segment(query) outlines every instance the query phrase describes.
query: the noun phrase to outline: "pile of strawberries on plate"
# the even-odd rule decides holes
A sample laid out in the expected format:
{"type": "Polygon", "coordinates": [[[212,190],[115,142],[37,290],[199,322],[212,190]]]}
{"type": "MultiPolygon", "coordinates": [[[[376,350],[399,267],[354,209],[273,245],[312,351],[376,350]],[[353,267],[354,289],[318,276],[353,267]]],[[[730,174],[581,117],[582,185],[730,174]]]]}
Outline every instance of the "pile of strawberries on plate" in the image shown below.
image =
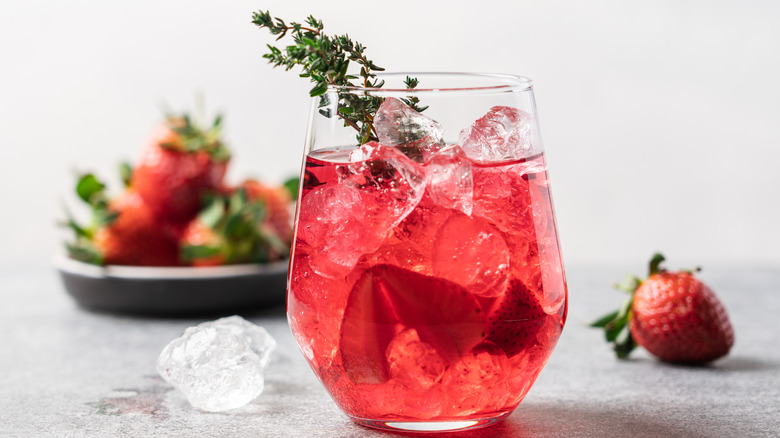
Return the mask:
{"type": "Polygon", "coordinates": [[[114,198],[108,198],[105,185],[92,174],[81,175],[76,188],[78,196],[92,208],[92,222],[87,226],[80,225],[69,215],[67,224],[75,233],[74,239],[66,244],[70,257],[85,262],[102,265],[165,266],[209,266],[229,264],[270,262],[288,257],[292,233],[289,208],[297,188],[294,180],[279,186],[265,185],[256,180],[246,180],[236,186],[227,185],[224,178],[231,154],[220,138],[221,117],[217,117],[209,127],[199,127],[187,114],[179,116],[169,116],[154,131],[135,166],[123,165],[121,174],[126,189],[114,198]]]}

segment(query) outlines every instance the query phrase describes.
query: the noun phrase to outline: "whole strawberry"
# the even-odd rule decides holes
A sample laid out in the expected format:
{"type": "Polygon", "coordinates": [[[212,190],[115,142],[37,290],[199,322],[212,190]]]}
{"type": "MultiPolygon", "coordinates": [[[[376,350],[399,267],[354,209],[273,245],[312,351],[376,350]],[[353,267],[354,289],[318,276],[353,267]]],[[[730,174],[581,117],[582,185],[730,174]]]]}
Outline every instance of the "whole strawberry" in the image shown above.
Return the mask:
{"type": "Polygon", "coordinates": [[[591,326],[604,328],[607,341],[612,343],[619,358],[625,358],[638,344],[662,361],[674,363],[700,364],[710,362],[726,355],[734,343],[734,334],[724,307],[712,291],[688,271],[670,272],[659,267],[664,258],[660,253],[651,258],[648,278],[643,281],[635,277],[630,277],[617,287],[630,293],[631,297],[620,310],[609,314],[594,322],[591,326]]]}
{"type": "Polygon", "coordinates": [[[79,197],[92,208],[92,222],[87,226],[81,226],[70,215],[67,224],[74,232],[74,239],[66,245],[70,256],[77,260],[99,265],[174,266],[179,265],[177,240],[173,237],[175,233],[155,216],[151,209],[134,189],[128,189],[115,199],[109,200],[105,192],[105,185],[92,174],[86,174],[79,179],[76,190],[79,197]]]}
{"type": "Polygon", "coordinates": [[[94,246],[102,255],[105,264],[114,265],[149,266],[175,266],[179,265],[177,241],[171,238],[171,234],[152,212],[149,207],[133,189],[129,189],[109,203],[109,211],[115,212],[116,216],[112,222],[96,230],[93,239],[94,246]]]}
{"type": "Polygon", "coordinates": [[[204,195],[219,191],[222,185],[230,154],[220,138],[221,118],[217,117],[210,128],[204,129],[198,126],[186,114],[181,116],[168,116],[165,123],[157,127],[132,173],[131,184],[148,205],[152,208],[157,216],[173,224],[186,224],[199,212],[204,195]]]}

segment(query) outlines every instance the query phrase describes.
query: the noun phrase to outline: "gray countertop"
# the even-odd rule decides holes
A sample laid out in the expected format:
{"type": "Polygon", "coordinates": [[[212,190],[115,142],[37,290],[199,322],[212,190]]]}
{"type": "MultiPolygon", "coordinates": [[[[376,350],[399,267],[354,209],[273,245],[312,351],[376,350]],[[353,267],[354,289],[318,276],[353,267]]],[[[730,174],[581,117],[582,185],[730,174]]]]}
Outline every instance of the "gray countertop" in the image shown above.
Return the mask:
{"type": "MultiPolygon", "coordinates": [[[[44,265],[0,268],[0,329],[3,333],[0,356],[0,436],[41,437],[49,436],[230,437],[367,437],[396,436],[356,426],[337,409],[308,367],[288,330],[283,307],[242,315],[267,329],[280,344],[267,371],[265,392],[250,405],[224,413],[205,413],[192,409],[181,395],[155,373],[155,360],[165,344],[204,319],[168,319],[131,317],[88,312],[79,308],[64,291],[53,268],[44,265]]],[[[643,351],[635,352],[630,360],[617,362],[599,332],[586,326],[589,321],[618,305],[624,297],[608,286],[629,271],[622,269],[569,267],[570,316],[558,346],[534,387],[518,409],[498,426],[453,436],[510,437],[634,436],[639,437],[703,437],[780,436],[780,269],[753,269],[705,270],[700,277],[716,291],[728,309],[736,335],[736,343],[729,356],[708,367],[668,366],[652,359],[643,351]]]]}

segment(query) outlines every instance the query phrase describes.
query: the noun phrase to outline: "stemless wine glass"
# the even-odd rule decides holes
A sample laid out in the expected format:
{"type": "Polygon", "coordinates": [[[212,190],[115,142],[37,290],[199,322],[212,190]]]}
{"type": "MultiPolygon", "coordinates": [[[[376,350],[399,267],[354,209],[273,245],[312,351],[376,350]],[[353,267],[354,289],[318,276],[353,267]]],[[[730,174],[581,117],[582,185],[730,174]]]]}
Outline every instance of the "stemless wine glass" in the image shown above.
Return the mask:
{"type": "Polygon", "coordinates": [[[523,399],[547,361],[561,333],[567,314],[567,292],[531,83],[527,78],[504,75],[445,73],[383,74],[384,88],[330,87],[324,95],[313,98],[296,217],[295,238],[288,282],[288,319],[296,340],[312,369],[340,408],[357,423],[381,429],[429,431],[470,429],[495,423],[513,411],[523,399]],[[361,131],[353,116],[356,111],[367,111],[374,120],[361,131]],[[418,78],[420,84],[413,90],[403,86],[406,76],[418,78]]]}

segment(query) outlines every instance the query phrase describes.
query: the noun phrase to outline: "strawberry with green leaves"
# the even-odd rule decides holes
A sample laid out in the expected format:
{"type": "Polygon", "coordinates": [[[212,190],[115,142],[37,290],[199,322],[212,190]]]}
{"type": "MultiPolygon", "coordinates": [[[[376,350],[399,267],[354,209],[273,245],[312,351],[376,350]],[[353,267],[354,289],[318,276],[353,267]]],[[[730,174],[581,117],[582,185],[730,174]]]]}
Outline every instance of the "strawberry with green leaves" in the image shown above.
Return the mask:
{"type": "Polygon", "coordinates": [[[288,180],[284,186],[277,186],[265,184],[253,179],[247,179],[239,187],[244,190],[249,200],[262,202],[265,208],[264,225],[271,232],[288,245],[292,242],[292,222],[290,212],[290,206],[292,202],[291,190],[297,191],[297,183],[293,180],[288,180]]]}
{"type": "Polygon", "coordinates": [[[159,221],[150,207],[134,189],[128,189],[117,198],[110,201],[105,193],[105,185],[91,174],[80,177],[76,191],[80,198],[92,207],[92,222],[88,227],[79,226],[71,216],[67,224],[75,233],[75,240],[66,245],[71,258],[94,264],[145,266],[179,266],[177,244],[164,224],[159,221]]]}
{"type": "Polygon", "coordinates": [[[207,194],[217,192],[221,189],[230,154],[220,137],[221,125],[221,117],[217,117],[209,128],[203,129],[192,121],[188,115],[168,116],[165,123],[157,127],[142,154],[132,174],[131,184],[157,216],[175,224],[187,224],[200,210],[203,197],[207,194]]]}
{"type": "Polygon", "coordinates": [[[724,306],[709,288],[688,271],[671,272],[659,267],[664,258],[661,254],[655,254],[650,263],[649,276],[645,281],[631,275],[618,287],[631,295],[622,308],[595,321],[592,326],[604,329],[607,341],[612,343],[619,358],[626,358],[638,344],[660,360],[673,363],[700,364],[713,361],[726,355],[734,343],[734,334],[724,306]]]}
{"type": "Polygon", "coordinates": [[[268,210],[262,201],[250,199],[245,189],[238,189],[231,194],[215,196],[204,210],[186,226],[179,243],[182,261],[193,266],[210,266],[228,264],[269,262],[286,258],[289,254],[289,241],[285,241],[276,234],[274,230],[264,226],[268,210]]]}

